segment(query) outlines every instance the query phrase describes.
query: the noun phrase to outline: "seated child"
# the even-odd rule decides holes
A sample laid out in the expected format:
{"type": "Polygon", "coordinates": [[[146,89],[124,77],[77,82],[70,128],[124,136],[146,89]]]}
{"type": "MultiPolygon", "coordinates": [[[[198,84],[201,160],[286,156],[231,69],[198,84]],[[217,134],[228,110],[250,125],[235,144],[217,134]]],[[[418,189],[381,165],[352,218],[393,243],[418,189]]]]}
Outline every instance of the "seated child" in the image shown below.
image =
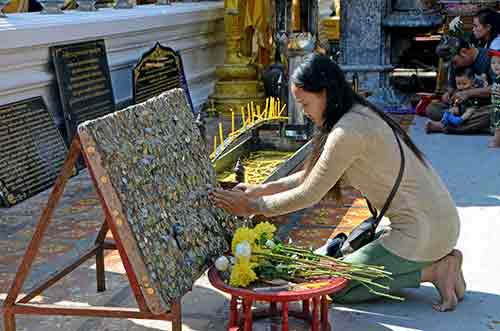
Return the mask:
{"type": "MultiPolygon", "coordinates": [[[[476,98],[470,98],[459,104],[453,96],[451,99],[453,106],[443,114],[441,121],[444,127],[452,126],[456,127],[460,125],[465,121],[470,118],[474,111],[482,105],[480,99],[476,98]]],[[[455,70],[455,77],[458,92],[474,88],[483,87],[488,85],[483,76],[483,82],[475,78],[473,68],[463,68],[455,70]]]]}
{"type": "Polygon", "coordinates": [[[500,51],[495,50],[491,50],[487,53],[491,56],[491,68],[496,77],[491,89],[491,100],[493,105],[492,110],[490,116],[491,124],[490,122],[492,133],[494,134],[494,138],[489,147],[500,148],[500,51]]]}

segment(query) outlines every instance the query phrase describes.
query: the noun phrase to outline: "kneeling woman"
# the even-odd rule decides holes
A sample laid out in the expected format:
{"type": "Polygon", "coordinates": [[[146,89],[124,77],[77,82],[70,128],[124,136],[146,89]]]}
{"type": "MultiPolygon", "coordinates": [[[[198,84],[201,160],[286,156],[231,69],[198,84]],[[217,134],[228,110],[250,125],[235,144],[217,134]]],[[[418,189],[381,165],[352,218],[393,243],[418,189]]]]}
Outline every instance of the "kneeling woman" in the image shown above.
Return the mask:
{"type": "MultiPolygon", "coordinates": [[[[256,214],[272,216],[288,213],[309,207],[317,203],[330,191],[339,192],[339,181],[347,183],[362,192],[379,211],[389,195],[399,170],[401,156],[395,134],[401,139],[406,161],[403,179],[386,215],[391,223],[390,229],[376,240],[346,257],[347,261],[366,264],[382,265],[393,274],[393,279],[387,284],[392,292],[403,288],[418,287],[421,282],[432,282],[441,294],[441,301],[433,306],[438,311],[453,310],[464,295],[465,285],[461,271],[462,254],[454,248],[459,235],[459,218],[453,200],[441,180],[409,137],[396,123],[353,91],[339,67],[327,57],[314,54],[298,67],[292,78],[292,91],[296,100],[304,107],[304,111],[320,131],[314,139],[315,147],[307,165],[303,171],[275,182],[263,185],[240,185],[230,191],[219,190],[210,195],[215,205],[241,217],[256,214]]],[[[361,285],[353,282],[333,300],[342,303],[354,303],[374,299],[373,295],[361,285]]]]}

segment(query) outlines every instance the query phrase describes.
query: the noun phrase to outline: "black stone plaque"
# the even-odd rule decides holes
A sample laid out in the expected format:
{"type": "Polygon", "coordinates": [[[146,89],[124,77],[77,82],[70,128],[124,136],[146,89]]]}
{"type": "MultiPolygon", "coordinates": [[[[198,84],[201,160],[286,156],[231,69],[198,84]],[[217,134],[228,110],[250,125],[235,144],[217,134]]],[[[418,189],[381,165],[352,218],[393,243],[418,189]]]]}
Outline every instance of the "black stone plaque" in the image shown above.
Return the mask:
{"type": "Polygon", "coordinates": [[[133,85],[134,103],[137,104],[159,95],[164,92],[176,88],[182,88],[187,96],[192,112],[193,106],[188,87],[180,54],[171,48],[162,46],[158,42],[154,47],[145,53],[143,55],[133,70],[133,85]]]}
{"type": "Polygon", "coordinates": [[[55,68],[60,95],[68,136],[68,145],[75,134],[78,124],[85,121],[94,119],[106,115],[115,111],[115,104],[105,46],[103,39],[89,42],[50,47],[55,68]]]}
{"type": "Polygon", "coordinates": [[[5,206],[11,206],[36,194],[52,186],[63,164],[67,154],[66,146],[52,116],[48,111],[42,97],[33,98],[9,104],[0,107],[0,165],[0,199],[5,206]]]}

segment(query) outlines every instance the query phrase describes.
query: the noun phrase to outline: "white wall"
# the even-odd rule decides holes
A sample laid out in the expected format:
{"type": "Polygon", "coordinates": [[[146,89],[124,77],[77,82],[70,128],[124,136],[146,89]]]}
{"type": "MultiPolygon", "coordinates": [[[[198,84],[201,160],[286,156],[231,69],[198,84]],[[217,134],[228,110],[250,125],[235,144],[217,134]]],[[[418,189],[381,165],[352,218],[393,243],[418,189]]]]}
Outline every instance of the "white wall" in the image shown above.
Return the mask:
{"type": "Polygon", "coordinates": [[[6,19],[0,19],[0,105],[35,96],[43,96],[51,111],[59,112],[60,108],[56,82],[49,54],[49,46],[99,39],[105,39],[116,102],[121,103],[130,99],[132,95],[131,70],[142,54],[158,41],[162,44],[174,48],[181,53],[192,98],[195,107],[202,105],[213,89],[216,65],[224,63],[224,48],[223,1],[211,2],[175,3],[170,6],[162,6],[148,5],[124,10],[102,9],[96,12],[89,12],[68,11],[61,15],[41,15],[37,13],[12,14],[6,19]]]}

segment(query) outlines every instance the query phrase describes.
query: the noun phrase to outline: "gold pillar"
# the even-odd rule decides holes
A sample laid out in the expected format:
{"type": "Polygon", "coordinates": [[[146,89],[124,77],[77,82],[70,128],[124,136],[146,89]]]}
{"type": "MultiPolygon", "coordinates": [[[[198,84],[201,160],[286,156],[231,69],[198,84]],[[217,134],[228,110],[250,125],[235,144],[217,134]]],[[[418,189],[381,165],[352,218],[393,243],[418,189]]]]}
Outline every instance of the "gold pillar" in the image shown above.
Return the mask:
{"type": "Polygon", "coordinates": [[[301,26],[301,7],[300,0],[292,0],[291,11],[291,20],[292,32],[298,32],[302,31],[301,26]]]}
{"type": "Polygon", "coordinates": [[[216,67],[216,72],[217,80],[214,93],[209,98],[209,103],[214,105],[218,112],[226,113],[230,114],[231,108],[239,114],[240,106],[245,106],[252,101],[256,104],[264,104],[264,95],[262,85],[257,79],[257,67],[250,63],[252,58],[242,55],[242,41],[244,33],[243,26],[246,0],[225,0],[225,12],[224,16],[225,34],[225,58],[224,65],[216,67]]]}
{"type": "MultiPolygon", "coordinates": [[[[225,64],[239,64],[246,61],[240,57],[240,53],[242,34],[242,26],[239,14],[235,14],[240,12],[239,10],[237,11],[233,8],[226,8],[224,20],[225,32],[225,64]]],[[[234,0],[226,0],[226,3],[230,2],[234,2],[234,0]]]]}
{"type": "Polygon", "coordinates": [[[340,11],[341,9],[340,0],[334,0],[334,2],[336,10],[335,16],[340,16],[341,11],[340,11]]]}

